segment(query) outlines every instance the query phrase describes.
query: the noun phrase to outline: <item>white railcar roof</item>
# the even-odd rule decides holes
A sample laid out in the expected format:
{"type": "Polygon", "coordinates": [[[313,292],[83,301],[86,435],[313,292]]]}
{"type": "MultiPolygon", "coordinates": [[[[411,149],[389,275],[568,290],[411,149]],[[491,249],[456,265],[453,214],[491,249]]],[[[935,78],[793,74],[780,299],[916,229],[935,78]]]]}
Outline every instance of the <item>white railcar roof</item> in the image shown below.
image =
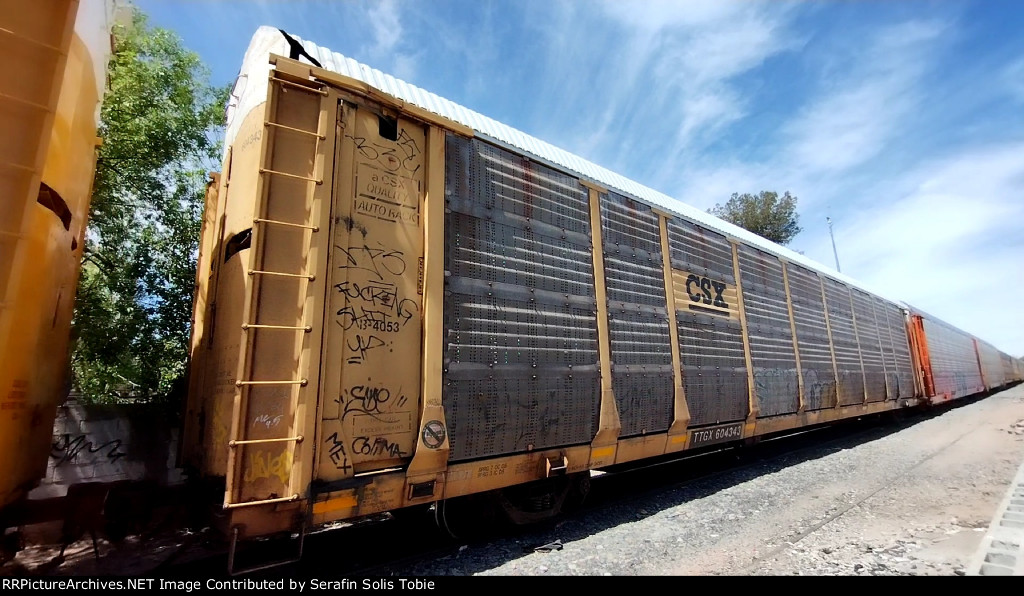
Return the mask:
{"type": "MultiPolygon", "coordinates": [[[[889,296],[807,257],[587,160],[500,122],[324,47],[290,34],[292,38],[325,69],[361,81],[401,100],[473,129],[480,138],[511,148],[541,162],[589,181],[742,241],[746,244],[823,274],[907,308],[912,308],[897,298],[889,296]]],[[[256,32],[250,42],[229,108],[225,147],[230,145],[245,114],[265,101],[267,80],[270,68],[268,54],[291,55],[291,47],[281,30],[263,25],[256,32]]],[[[312,64],[303,55],[298,60],[312,64]]]]}

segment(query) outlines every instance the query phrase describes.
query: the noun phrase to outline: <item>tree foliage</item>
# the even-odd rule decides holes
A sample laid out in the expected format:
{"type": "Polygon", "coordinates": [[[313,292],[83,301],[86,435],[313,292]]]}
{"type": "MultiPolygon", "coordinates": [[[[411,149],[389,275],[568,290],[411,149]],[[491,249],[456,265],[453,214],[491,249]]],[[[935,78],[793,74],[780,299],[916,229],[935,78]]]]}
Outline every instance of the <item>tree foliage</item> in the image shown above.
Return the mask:
{"type": "Polygon", "coordinates": [[[799,217],[796,212],[797,198],[787,191],[780,198],[775,191],[762,191],[756,195],[747,193],[741,194],[734,193],[724,205],[716,204],[708,212],[776,243],[784,245],[791,241],[801,230],[798,221],[799,217]]]}
{"type": "Polygon", "coordinates": [[[75,384],[88,401],[108,402],[126,398],[159,402],[185,370],[192,299],[206,172],[215,164],[220,152],[219,136],[228,89],[209,85],[209,73],[196,54],[184,48],[180,39],[170,31],[148,27],[145,15],[134,9],[130,23],[113,27],[114,49],[108,68],[109,88],[102,105],[99,134],[104,141],[99,149],[84,256],[73,322],[74,351],[71,358],[75,384]]]}

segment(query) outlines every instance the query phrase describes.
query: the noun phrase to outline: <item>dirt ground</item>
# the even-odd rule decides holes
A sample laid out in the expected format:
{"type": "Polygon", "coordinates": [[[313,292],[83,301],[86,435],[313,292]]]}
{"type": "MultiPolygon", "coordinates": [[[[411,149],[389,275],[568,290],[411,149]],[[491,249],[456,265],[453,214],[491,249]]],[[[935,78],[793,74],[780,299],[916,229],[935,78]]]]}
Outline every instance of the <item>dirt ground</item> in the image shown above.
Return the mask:
{"type": "MultiPolygon", "coordinates": [[[[784,508],[772,515],[770,527],[752,520],[749,532],[740,532],[729,547],[709,550],[704,568],[720,568],[718,573],[743,574],[832,574],[961,575],[974,554],[1024,456],[1024,387],[1020,386],[918,423],[899,433],[857,448],[853,458],[839,452],[821,463],[825,468],[817,481],[784,508]],[[778,520],[791,519],[791,531],[779,533],[778,520]],[[743,556],[725,555],[727,551],[747,554],[743,556]]],[[[701,568],[689,563],[676,566],[674,573],[692,573],[701,568]]]]}
{"type": "Polygon", "coordinates": [[[708,568],[727,574],[837,574],[956,575],[963,574],[1024,456],[1024,387],[1020,387],[924,421],[890,437],[856,448],[862,452],[851,458],[839,453],[825,462],[820,479],[783,507],[775,507],[770,526],[752,517],[728,543],[707,551],[704,557],[675,566],[672,573],[695,573],[708,568]],[[773,529],[790,526],[788,533],[773,529]]]}

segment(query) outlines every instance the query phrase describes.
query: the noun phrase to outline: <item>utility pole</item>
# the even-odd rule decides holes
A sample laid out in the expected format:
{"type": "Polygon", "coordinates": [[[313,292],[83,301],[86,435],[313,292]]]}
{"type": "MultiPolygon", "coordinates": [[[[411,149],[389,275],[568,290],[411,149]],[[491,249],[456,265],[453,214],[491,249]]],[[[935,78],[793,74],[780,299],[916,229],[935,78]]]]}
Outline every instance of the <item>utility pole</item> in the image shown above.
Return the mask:
{"type": "Polygon", "coordinates": [[[841,273],[841,269],[840,266],[833,233],[832,228],[832,221],[830,217],[826,217],[826,219],[832,244],[836,266],[837,271],[841,273]]]}

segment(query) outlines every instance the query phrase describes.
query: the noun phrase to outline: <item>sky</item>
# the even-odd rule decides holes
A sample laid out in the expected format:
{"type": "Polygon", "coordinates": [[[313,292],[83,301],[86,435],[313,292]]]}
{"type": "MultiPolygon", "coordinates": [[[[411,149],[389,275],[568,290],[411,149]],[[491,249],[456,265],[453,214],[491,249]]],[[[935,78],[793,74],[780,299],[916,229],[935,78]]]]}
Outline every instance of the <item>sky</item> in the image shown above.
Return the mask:
{"type": "Polygon", "coordinates": [[[274,26],[381,70],[532,135],[702,210],[727,201],[731,194],[772,190],[796,195],[802,232],[787,246],[828,267],[836,266],[826,218],[831,218],[840,271],[867,285],[942,319],[1020,358],[1024,349],[1024,3],[1012,0],[754,2],[703,1],[449,0],[315,1],[135,0],[152,24],[175,31],[209,68],[214,84],[233,82],[252,34],[261,24],[274,26]]]}

